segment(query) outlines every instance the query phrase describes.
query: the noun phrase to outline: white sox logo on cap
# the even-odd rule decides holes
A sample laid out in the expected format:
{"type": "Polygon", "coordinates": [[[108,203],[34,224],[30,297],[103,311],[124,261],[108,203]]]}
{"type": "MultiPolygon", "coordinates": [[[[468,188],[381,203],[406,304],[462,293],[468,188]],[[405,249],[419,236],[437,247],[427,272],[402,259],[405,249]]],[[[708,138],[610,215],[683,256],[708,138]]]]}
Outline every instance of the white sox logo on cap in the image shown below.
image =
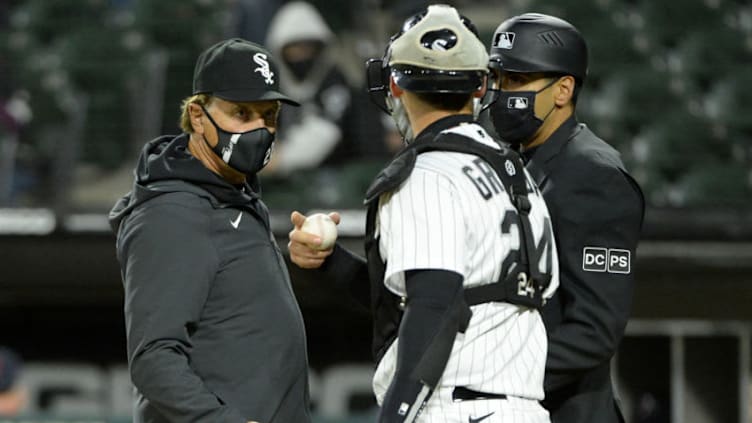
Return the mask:
{"type": "Polygon", "coordinates": [[[253,70],[256,72],[260,72],[265,79],[266,84],[270,85],[274,83],[274,74],[271,70],[266,54],[260,53],[256,53],[253,57],[254,62],[260,66],[253,70]]]}

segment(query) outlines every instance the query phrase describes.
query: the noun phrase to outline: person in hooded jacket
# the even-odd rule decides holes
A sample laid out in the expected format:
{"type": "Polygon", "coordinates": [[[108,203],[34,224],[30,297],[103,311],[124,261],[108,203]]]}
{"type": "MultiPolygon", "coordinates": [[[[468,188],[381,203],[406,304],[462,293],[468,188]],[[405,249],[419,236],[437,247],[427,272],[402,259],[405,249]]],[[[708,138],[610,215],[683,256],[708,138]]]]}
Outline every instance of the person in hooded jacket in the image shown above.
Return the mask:
{"type": "Polygon", "coordinates": [[[270,53],[259,45],[240,39],[229,39],[213,45],[199,56],[194,72],[193,95],[183,101],[181,118],[182,136],[163,136],[146,144],[138,162],[132,191],[116,203],[109,216],[117,238],[117,251],[125,292],[124,304],[129,370],[135,388],[134,423],[182,422],[245,423],[250,421],[268,423],[309,422],[306,339],[302,317],[291,287],[285,264],[270,230],[268,212],[261,198],[256,174],[270,160],[280,103],[298,104],[279,92],[279,71],[270,53]]]}
{"type": "Polygon", "coordinates": [[[381,142],[374,142],[370,145],[362,145],[361,140],[377,140],[383,137],[383,127],[366,113],[367,98],[353,89],[331,53],[335,37],[328,25],[314,6],[304,1],[293,1],[280,8],[270,24],[266,44],[275,56],[280,58],[281,87],[301,103],[301,108],[284,110],[280,117],[280,125],[285,128],[285,135],[281,137],[278,150],[269,166],[264,173],[285,177],[296,171],[324,167],[335,168],[374,152],[387,154],[381,142]]]}

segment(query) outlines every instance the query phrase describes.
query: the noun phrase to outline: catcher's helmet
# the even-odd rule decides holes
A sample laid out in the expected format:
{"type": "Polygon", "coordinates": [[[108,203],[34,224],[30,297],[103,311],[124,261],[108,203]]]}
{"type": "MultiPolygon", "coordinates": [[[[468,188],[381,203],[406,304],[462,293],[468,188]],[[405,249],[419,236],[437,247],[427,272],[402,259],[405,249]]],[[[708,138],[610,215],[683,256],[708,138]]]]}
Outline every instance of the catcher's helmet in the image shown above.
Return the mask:
{"type": "Polygon", "coordinates": [[[530,73],[540,72],[573,75],[579,84],[583,83],[587,75],[588,57],[586,42],[575,27],[563,19],[538,13],[526,13],[506,20],[499,25],[494,34],[490,51],[489,68],[513,72],[530,73]]]}
{"type": "Polygon", "coordinates": [[[474,25],[454,8],[446,5],[431,5],[425,10],[407,19],[399,32],[392,37],[383,58],[379,59],[372,59],[367,62],[367,75],[369,91],[373,100],[385,110],[384,97],[388,91],[389,75],[393,77],[397,85],[408,91],[423,93],[472,93],[482,88],[488,65],[488,54],[485,47],[478,37],[478,32],[474,25]]]}

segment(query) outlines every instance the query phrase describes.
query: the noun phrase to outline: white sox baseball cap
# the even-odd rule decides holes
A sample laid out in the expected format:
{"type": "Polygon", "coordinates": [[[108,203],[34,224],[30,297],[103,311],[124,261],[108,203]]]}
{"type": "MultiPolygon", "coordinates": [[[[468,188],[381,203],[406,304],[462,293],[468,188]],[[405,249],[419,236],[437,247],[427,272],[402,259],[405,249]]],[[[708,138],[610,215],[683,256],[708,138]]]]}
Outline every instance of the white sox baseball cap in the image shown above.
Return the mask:
{"type": "Polygon", "coordinates": [[[243,102],[273,100],[278,100],[297,107],[299,103],[279,92],[278,66],[269,52],[260,45],[238,38],[232,38],[215,44],[203,52],[197,60],[194,72],[193,87],[193,94],[208,93],[225,100],[243,102]]]}

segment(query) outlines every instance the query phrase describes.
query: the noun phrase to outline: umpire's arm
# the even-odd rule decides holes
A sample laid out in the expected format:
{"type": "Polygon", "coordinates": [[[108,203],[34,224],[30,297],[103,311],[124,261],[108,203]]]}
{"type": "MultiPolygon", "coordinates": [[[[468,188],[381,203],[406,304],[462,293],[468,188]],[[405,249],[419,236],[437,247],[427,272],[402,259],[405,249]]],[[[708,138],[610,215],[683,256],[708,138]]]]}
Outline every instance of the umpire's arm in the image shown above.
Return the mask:
{"type": "Polygon", "coordinates": [[[556,241],[559,249],[561,281],[557,294],[560,298],[549,305],[561,309],[543,309],[547,325],[551,322],[550,317],[562,320],[549,333],[549,345],[545,381],[546,391],[554,391],[578,379],[585,372],[612,358],[623,336],[630,312],[633,295],[634,273],[632,266],[642,224],[644,201],[639,187],[628,175],[616,168],[601,167],[572,185],[572,189],[558,189],[555,197],[548,200],[554,204],[556,241]],[[611,267],[607,261],[609,249],[617,249],[615,257],[629,255],[630,262],[627,270],[624,261],[616,262],[611,267]],[[596,254],[590,256],[588,265],[585,258],[586,252],[596,254]],[[598,259],[600,252],[606,255],[598,259]]]}
{"type": "MultiPolygon", "coordinates": [[[[368,280],[368,267],[365,259],[343,247],[338,243],[329,250],[320,250],[316,248],[322,241],[314,235],[303,232],[301,228],[307,216],[295,211],[291,215],[291,222],[294,227],[290,232],[288,245],[291,261],[301,268],[319,273],[320,278],[330,281],[334,285],[349,292],[356,301],[366,308],[370,308],[370,294],[368,280]]],[[[329,213],[335,224],[339,224],[340,218],[339,213],[329,213]]]]}
{"type": "Polygon", "coordinates": [[[370,290],[368,270],[367,264],[365,259],[350,251],[336,243],[333,253],[323,264],[320,269],[328,279],[334,281],[335,285],[348,292],[353,299],[366,308],[370,308],[370,290]]]}

